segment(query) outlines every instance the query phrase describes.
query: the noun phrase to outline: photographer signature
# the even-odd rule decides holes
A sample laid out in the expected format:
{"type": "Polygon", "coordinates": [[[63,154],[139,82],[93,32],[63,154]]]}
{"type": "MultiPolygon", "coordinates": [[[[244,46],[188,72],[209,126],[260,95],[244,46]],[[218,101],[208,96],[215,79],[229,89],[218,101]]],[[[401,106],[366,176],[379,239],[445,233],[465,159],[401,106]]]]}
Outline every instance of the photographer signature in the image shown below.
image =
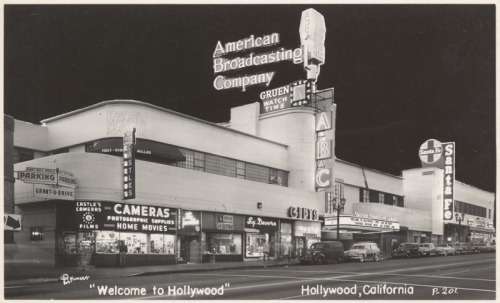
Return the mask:
{"type": "Polygon", "coordinates": [[[71,277],[67,274],[62,274],[60,278],[60,279],[63,283],[63,285],[67,285],[72,283],[75,281],[85,281],[89,279],[91,277],[89,276],[71,277]]]}

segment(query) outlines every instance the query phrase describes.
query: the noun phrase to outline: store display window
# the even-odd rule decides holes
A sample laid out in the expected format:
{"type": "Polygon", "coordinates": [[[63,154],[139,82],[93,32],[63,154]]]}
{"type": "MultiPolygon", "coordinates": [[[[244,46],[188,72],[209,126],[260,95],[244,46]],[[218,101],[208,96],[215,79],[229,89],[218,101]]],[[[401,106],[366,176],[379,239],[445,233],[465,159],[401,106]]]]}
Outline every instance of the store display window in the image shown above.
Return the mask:
{"type": "Polygon", "coordinates": [[[120,234],[119,232],[119,240],[124,242],[128,249],[128,254],[143,254],[147,253],[147,236],[146,234],[136,233],[125,233],[121,232],[120,234]]]}
{"type": "Polygon", "coordinates": [[[174,254],[175,239],[174,235],[152,234],[151,235],[151,242],[150,240],[151,248],[151,253],[154,254],[174,254]]]}
{"type": "Polygon", "coordinates": [[[221,254],[242,254],[241,247],[242,249],[242,235],[238,234],[228,234],[208,233],[206,237],[207,237],[207,247],[210,253],[221,254]]]}
{"type": "Polygon", "coordinates": [[[246,238],[246,249],[245,256],[248,257],[260,257],[264,255],[264,250],[267,242],[267,247],[269,247],[269,234],[265,233],[266,234],[258,233],[247,233],[246,238]]]}
{"type": "Polygon", "coordinates": [[[98,231],[96,234],[96,253],[101,254],[114,254],[118,253],[118,233],[113,231],[98,231]]]}
{"type": "Polygon", "coordinates": [[[77,253],[76,246],[76,233],[65,233],[64,236],[64,252],[67,254],[75,254],[77,253]]]}

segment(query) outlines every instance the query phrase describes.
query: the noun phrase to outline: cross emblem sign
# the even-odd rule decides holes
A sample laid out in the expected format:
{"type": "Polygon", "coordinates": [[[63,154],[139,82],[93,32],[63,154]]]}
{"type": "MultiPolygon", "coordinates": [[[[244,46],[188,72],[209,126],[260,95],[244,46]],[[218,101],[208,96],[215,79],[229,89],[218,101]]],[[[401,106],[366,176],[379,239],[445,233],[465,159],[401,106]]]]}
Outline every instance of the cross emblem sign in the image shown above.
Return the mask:
{"type": "Polygon", "coordinates": [[[423,143],[420,148],[419,153],[420,158],[423,162],[428,163],[433,163],[437,161],[441,158],[442,154],[442,146],[440,142],[434,139],[430,139],[423,143]]]}

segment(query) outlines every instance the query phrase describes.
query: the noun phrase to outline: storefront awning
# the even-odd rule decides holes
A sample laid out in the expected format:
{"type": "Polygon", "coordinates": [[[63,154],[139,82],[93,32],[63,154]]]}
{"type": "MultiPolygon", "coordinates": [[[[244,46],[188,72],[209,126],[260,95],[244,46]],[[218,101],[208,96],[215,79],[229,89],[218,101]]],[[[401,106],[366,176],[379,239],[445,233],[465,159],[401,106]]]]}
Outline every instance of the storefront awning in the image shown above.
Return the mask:
{"type": "MultiPolygon", "coordinates": [[[[339,230],[343,230],[350,233],[362,233],[373,232],[378,233],[393,232],[397,232],[400,230],[400,226],[399,222],[394,221],[390,221],[384,220],[380,218],[371,218],[357,217],[350,215],[341,215],[339,218],[339,230]]],[[[322,231],[335,230],[337,229],[337,217],[324,217],[324,225],[322,231]]]]}
{"type": "MultiPolygon", "coordinates": [[[[185,161],[185,157],[179,150],[177,147],[167,144],[152,141],[143,139],[136,139],[136,155],[150,155],[154,157],[162,158],[168,161],[173,162],[185,161]]],[[[123,152],[123,138],[104,138],[106,139],[101,139],[95,142],[91,152],[99,153],[112,154],[118,154],[123,152]]]]}
{"type": "Polygon", "coordinates": [[[494,234],[497,232],[493,229],[484,228],[478,227],[470,227],[470,231],[481,233],[490,234],[494,234]]]}

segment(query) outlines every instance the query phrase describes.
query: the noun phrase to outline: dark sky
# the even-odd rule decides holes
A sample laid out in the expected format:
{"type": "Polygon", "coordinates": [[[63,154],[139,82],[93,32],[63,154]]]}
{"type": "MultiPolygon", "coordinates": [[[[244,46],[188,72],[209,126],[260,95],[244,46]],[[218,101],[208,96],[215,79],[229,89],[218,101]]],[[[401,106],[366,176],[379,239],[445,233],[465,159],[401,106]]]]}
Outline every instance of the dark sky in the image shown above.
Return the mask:
{"type": "MultiPolygon", "coordinates": [[[[37,123],[44,119],[106,100],[131,99],[143,101],[213,122],[229,121],[229,108],[259,101],[259,93],[267,88],[258,85],[243,92],[239,89],[217,91],[214,87],[213,54],[217,41],[232,42],[254,35],[281,34],[279,47],[294,49],[300,46],[299,25],[302,10],[313,7],[324,16],[326,23],[326,58],[317,83],[319,89],[334,87],[337,110],[337,129],[336,154],[338,158],[399,176],[402,170],[420,166],[418,151],[424,141],[432,138],[444,142],[456,142],[456,179],[479,188],[494,192],[496,183],[495,114],[495,9],[494,5],[258,5],[167,5],[4,5],[4,112],[17,119],[37,123]]],[[[240,75],[264,71],[277,71],[270,88],[278,87],[305,78],[305,73],[300,65],[287,61],[240,71],[240,75]]]]}

